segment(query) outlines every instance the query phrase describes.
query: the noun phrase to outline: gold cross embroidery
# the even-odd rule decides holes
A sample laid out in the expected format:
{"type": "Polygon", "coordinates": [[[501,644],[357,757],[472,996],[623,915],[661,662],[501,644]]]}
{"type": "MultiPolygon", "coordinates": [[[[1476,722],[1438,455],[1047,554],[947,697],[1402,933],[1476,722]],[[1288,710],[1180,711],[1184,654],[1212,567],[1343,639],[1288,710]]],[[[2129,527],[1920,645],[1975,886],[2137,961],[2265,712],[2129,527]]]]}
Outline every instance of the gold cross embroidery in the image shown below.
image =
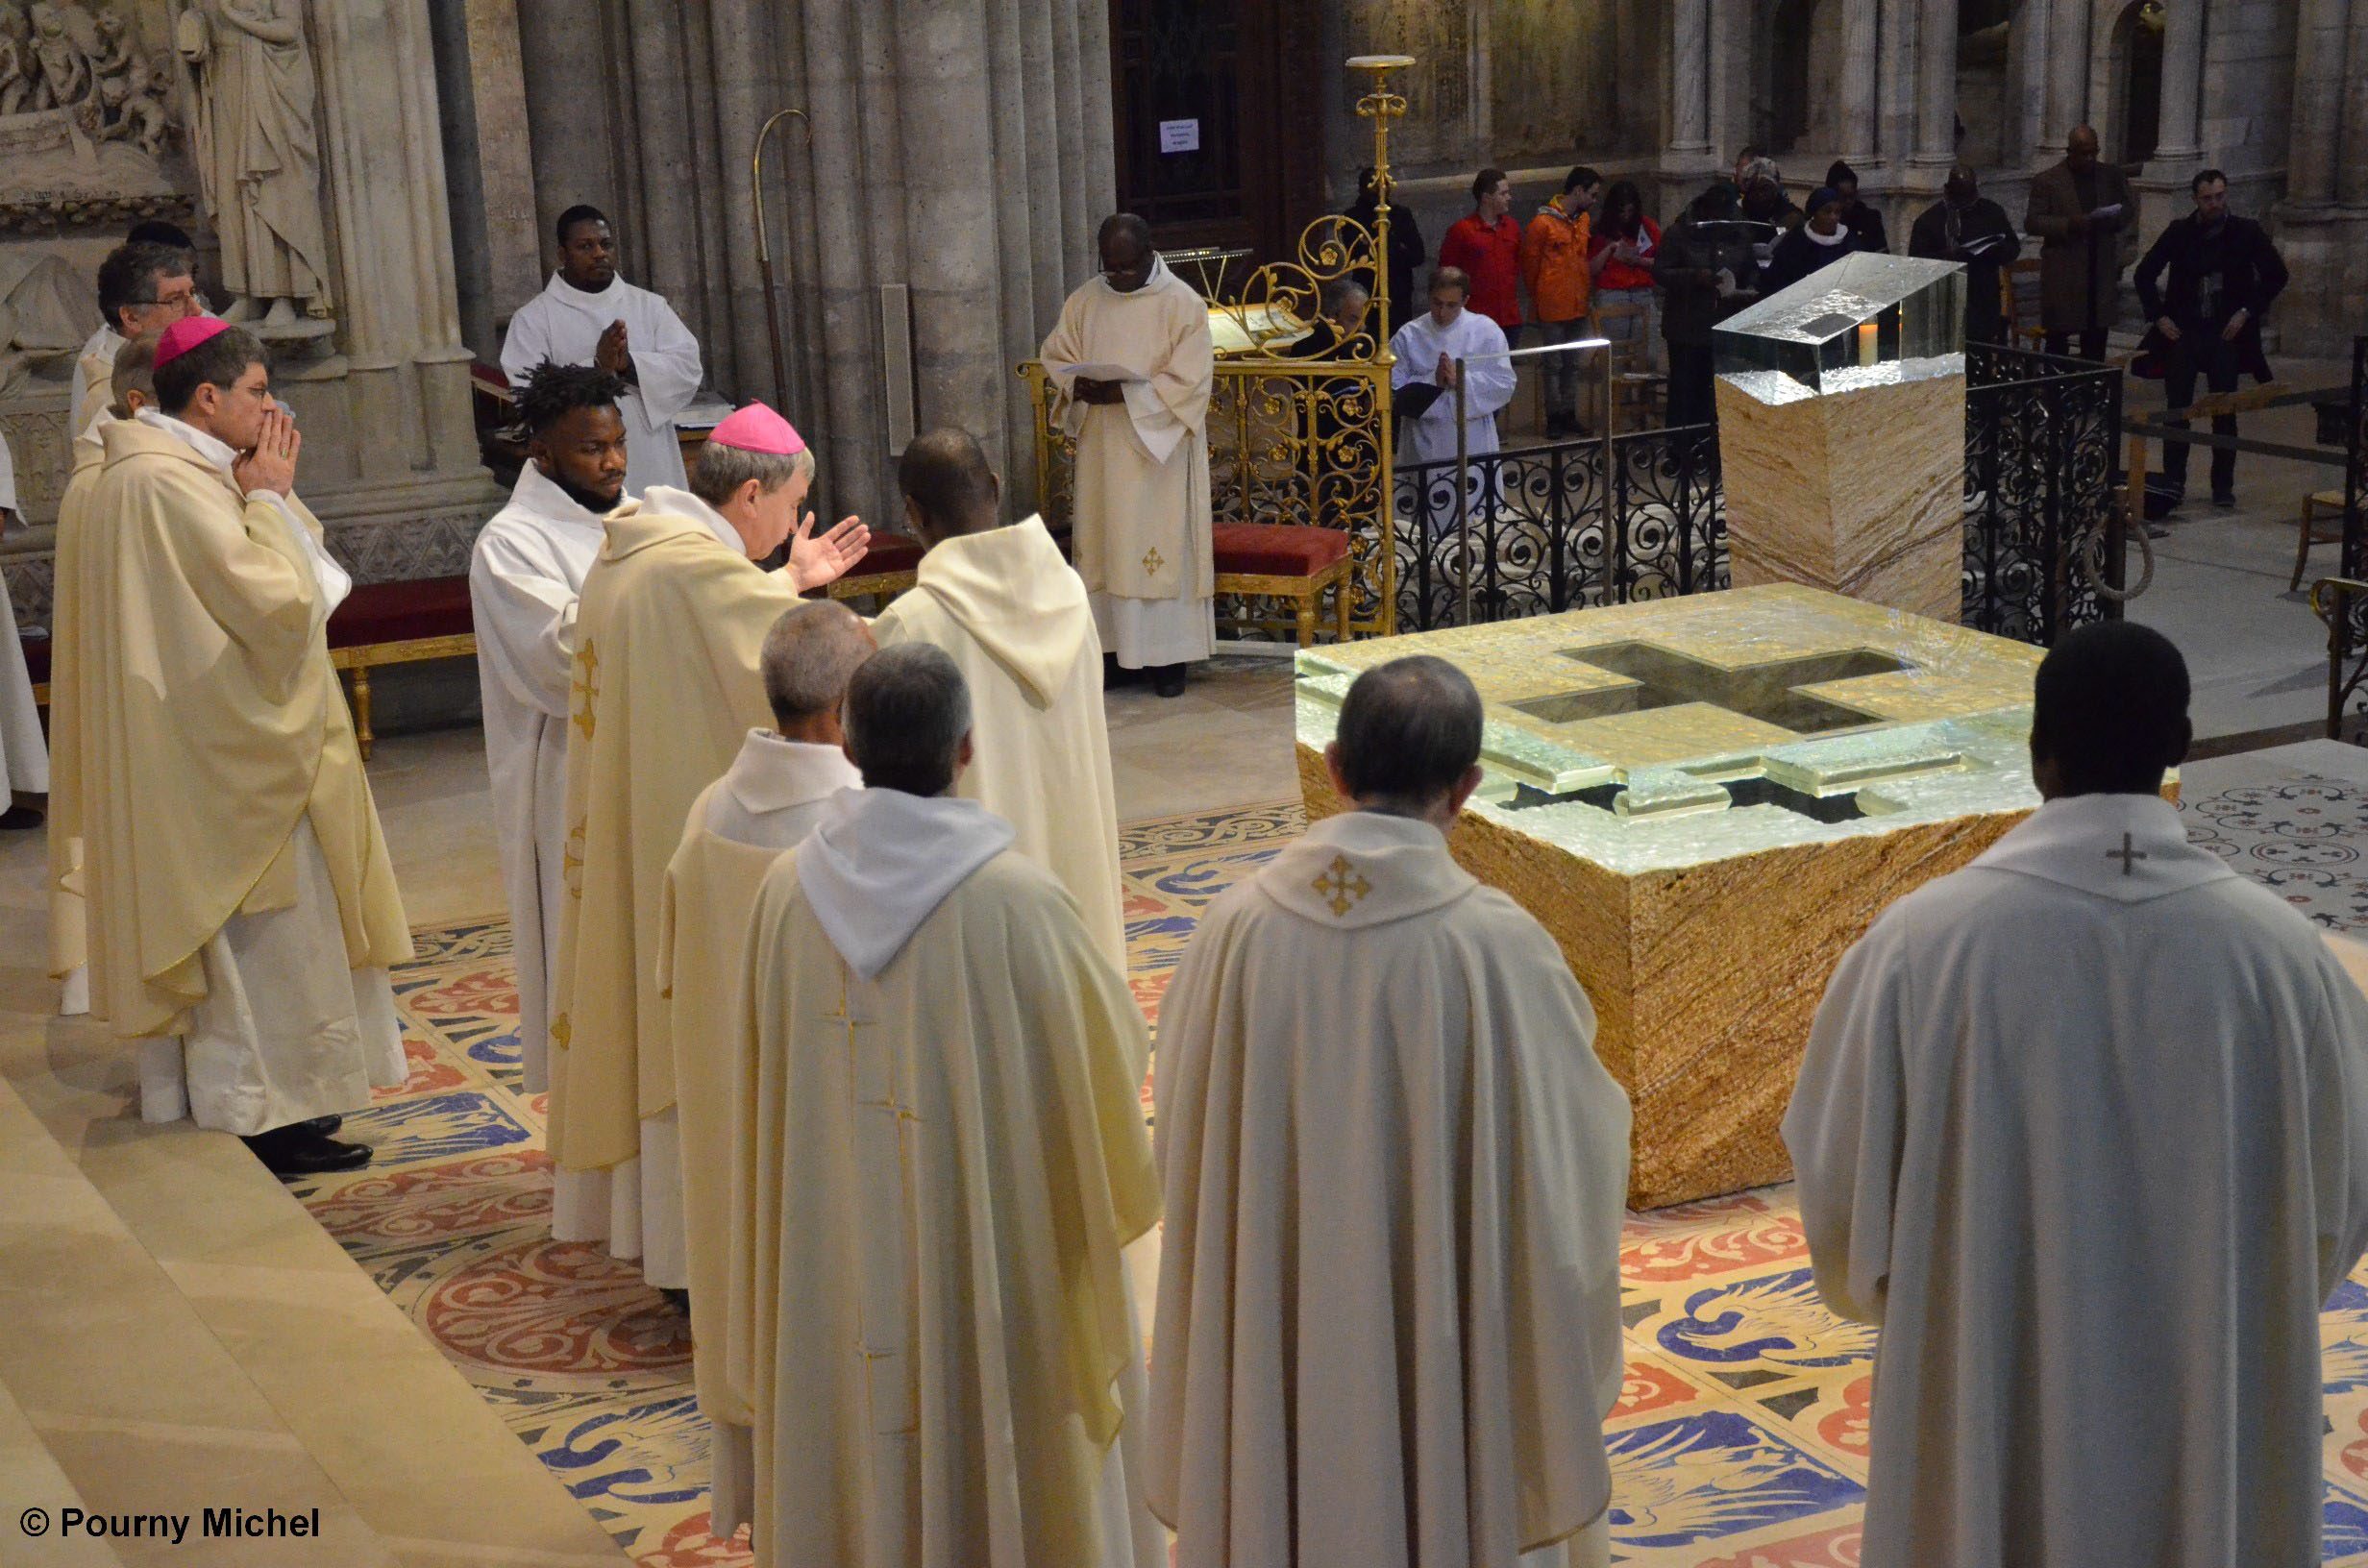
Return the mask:
{"type": "Polygon", "coordinates": [[[592,739],[595,726],[595,708],[600,691],[600,674],[597,653],[593,645],[588,641],[582,645],[578,656],[575,677],[571,689],[571,697],[580,700],[580,706],[574,719],[586,743],[592,739]]]}
{"type": "Polygon", "coordinates": [[[580,821],[571,829],[563,845],[562,863],[563,882],[571,897],[580,899],[582,893],[583,851],[586,840],[586,821],[580,821]]]}
{"type": "Polygon", "coordinates": [[[1311,886],[1327,903],[1336,917],[1344,917],[1371,893],[1371,886],[1344,856],[1337,854],[1326,870],[1311,886]]]}
{"type": "Polygon", "coordinates": [[[1156,576],[1166,564],[1163,555],[1154,548],[1147,551],[1142,561],[1143,568],[1147,576],[1156,576]]]}
{"type": "Polygon", "coordinates": [[[548,1029],[552,1042],[565,1050],[571,1042],[572,1029],[568,1016],[562,1013],[552,1019],[548,1029]]]}

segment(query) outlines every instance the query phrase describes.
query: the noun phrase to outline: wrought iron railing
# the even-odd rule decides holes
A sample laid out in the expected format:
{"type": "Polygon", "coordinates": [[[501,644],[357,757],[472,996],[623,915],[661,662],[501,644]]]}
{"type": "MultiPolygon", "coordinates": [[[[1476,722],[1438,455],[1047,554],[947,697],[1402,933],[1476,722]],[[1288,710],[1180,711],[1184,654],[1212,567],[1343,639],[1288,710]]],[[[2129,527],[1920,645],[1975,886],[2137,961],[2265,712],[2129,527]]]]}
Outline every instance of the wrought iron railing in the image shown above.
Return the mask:
{"type": "Polygon", "coordinates": [[[2120,368],[1978,343],[1967,348],[1966,514],[1962,621],[1979,629],[2048,647],[2077,624],[2120,617],[2127,543],[2123,504],[2116,475],[2123,380],[2120,368]]]}
{"type": "Polygon", "coordinates": [[[2329,627],[2328,712],[2326,733],[2329,739],[2342,739],[2348,705],[2368,696],[2368,335],[2355,338],[2346,434],[2346,468],[2340,575],[2313,583],[2309,604],[2329,627]]]}
{"type": "Polygon", "coordinates": [[[1489,622],[1698,592],[1727,586],[1724,515],[1714,428],[1698,426],[1615,435],[1610,446],[1611,494],[1605,491],[1606,443],[1593,438],[1490,453],[1469,459],[1470,506],[1459,514],[1454,461],[1406,467],[1395,475],[1397,620],[1401,631],[1461,624],[1468,597],[1470,621],[1489,622]]]}
{"type": "MultiPolygon", "coordinates": [[[[1457,624],[1465,615],[1480,623],[1728,587],[1725,513],[1714,427],[1638,431],[1612,440],[1613,485],[1606,509],[1603,441],[1587,438],[1470,458],[1469,513],[1460,529],[1454,462],[1400,469],[1395,506],[1399,622],[1405,630],[1457,624]]],[[[1968,352],[1962,624],[2045,646],[2083,621],[2119,617],[2124,568],[2124,517],[2113,462],[2120,422],[2121,373],[2117,368],[2018,351],[1977,347],[1968,352]]]]}

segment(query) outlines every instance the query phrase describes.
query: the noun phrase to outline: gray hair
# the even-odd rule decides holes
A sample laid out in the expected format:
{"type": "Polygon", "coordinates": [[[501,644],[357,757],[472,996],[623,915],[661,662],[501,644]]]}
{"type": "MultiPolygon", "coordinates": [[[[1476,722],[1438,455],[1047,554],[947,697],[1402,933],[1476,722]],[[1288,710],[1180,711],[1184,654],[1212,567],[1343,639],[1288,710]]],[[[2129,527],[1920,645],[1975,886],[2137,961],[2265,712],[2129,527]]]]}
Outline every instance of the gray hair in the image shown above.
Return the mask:
{"type": "Polygon", "coordinates": [[[760,673],[770,706],[777,724],[784,728],[841,707],[851,674],[873,653],[876,644],[863,620],[840,602],[825,600],[799,603],[782,614],[768,632],[760,652],[760,673]]]}
{"type": "Polygon", "coordinates": [[[759,481],[762,493],[774,492],[802,475],[810,478],[816,468],[810,449],[787,455],[748,451],[708,440],[701,449],[688,479],[693,494],[711,506],[719,506],[751,478],[759,481]]]}
{"type": "Polygon", "coordinates": [[[971,698],[965,679],[948,653],[930,644],[900,644],[876,652],[860,666],[849,682],[843,713],[848,751],[869,788],[883,788],[925,796],[943,796],[955,780],[960,744],[972,727],[971,698]]]}
{"type": "Polygon", "coordinates": [[[1343,703],[1336,730],[1338,766],[1349,795],[1363,806],[1418,812],[1429,809],[1451,791],[1481,754],[1483,705],[1470,680],[1459,668],[1434,655],[1402,657],[1368,670],[1357,677],[1343,703]]]}

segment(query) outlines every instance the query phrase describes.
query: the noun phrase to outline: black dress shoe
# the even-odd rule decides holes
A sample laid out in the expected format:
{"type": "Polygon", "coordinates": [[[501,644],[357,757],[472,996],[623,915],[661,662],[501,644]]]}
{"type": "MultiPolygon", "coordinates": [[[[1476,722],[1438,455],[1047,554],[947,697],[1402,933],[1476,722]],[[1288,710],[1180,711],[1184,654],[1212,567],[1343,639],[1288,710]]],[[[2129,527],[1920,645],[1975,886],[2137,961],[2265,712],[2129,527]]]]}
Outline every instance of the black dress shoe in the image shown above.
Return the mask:
{"type": "Polygon", "coordinates": [[[337,1140],[310,1130],[307,1124],[296,1123],[241,1139],[252,1152],[274,1174],[284,1178],[349,1171],[368,1164],[375,1153],[370,1145],[337,1140]]]}
{"type": "Polygon", "coordinates": [[[1147,673],[1150,675],[1156,695],[1165,699],[1181,696],[1187,687],[1186,666],[1183,662],[1147,668],[1147,673]]]}
{"type": "Polygon", "coordinates": [[[2214,507],[2224,509],[2233,509],[2237,503],[2235,496],[2232,492],[2215,492],[2210,502],[2214,507]]]}
{"type": "Polygon", "coordinates": [[[660,1295],[681,1315],[686,1318],[690,1315],[690,1296],[687,1288],[666,1287],[657,1287],[660,1295]]]}
{"type": "Polygon", "coordinates": [[[326,1137],[336,1134],[341,1128],[343,1119],[341,1115],[330,1114],[293,1124],[297,1128],[326,1137]]]}
{"type": "Polygon", "coordinates": [[[1105,653],[1103,657],[1104,682],[1105,690],[1119,689],[1139,683],[1147,673],[1143,669],[1124,667],[1118,662],[1115,654],[1105,653]]]}
{"type": "Polygon", "coordinates": [[[0,831],[28,830],[41,826],[45,819],[42,811],[27,806],[10,806],[4,811],[0,811],[0,831]]]}

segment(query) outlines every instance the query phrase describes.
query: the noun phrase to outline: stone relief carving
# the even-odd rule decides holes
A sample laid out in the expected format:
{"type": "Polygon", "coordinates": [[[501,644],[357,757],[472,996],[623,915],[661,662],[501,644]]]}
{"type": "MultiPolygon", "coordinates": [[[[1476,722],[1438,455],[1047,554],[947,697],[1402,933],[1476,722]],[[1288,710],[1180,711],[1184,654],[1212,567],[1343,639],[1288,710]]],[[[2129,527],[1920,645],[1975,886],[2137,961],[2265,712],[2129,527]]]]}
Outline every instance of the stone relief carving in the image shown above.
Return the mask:
{"type": "Polygon", "coordinates": [[[221,281],[234,298],[224,319],[258,323],[266,332],[331,316],[328,254],[322,215],[315,77],[301,0],[192,0],[179,12],[174,46],[192,83],[195,110],[194,157],[205,203],[221,245],[221,281]]]}
{"type": "Polygon", "coordinates": [[[125,0],[0,0],[0,230],[47,230],[89,224],[117,224],[130,217],[185,215],[190,176],[181,150],[184,120],[169,49],[169,21],[159,0],[149,0],[127,12],[125,0]]]}

